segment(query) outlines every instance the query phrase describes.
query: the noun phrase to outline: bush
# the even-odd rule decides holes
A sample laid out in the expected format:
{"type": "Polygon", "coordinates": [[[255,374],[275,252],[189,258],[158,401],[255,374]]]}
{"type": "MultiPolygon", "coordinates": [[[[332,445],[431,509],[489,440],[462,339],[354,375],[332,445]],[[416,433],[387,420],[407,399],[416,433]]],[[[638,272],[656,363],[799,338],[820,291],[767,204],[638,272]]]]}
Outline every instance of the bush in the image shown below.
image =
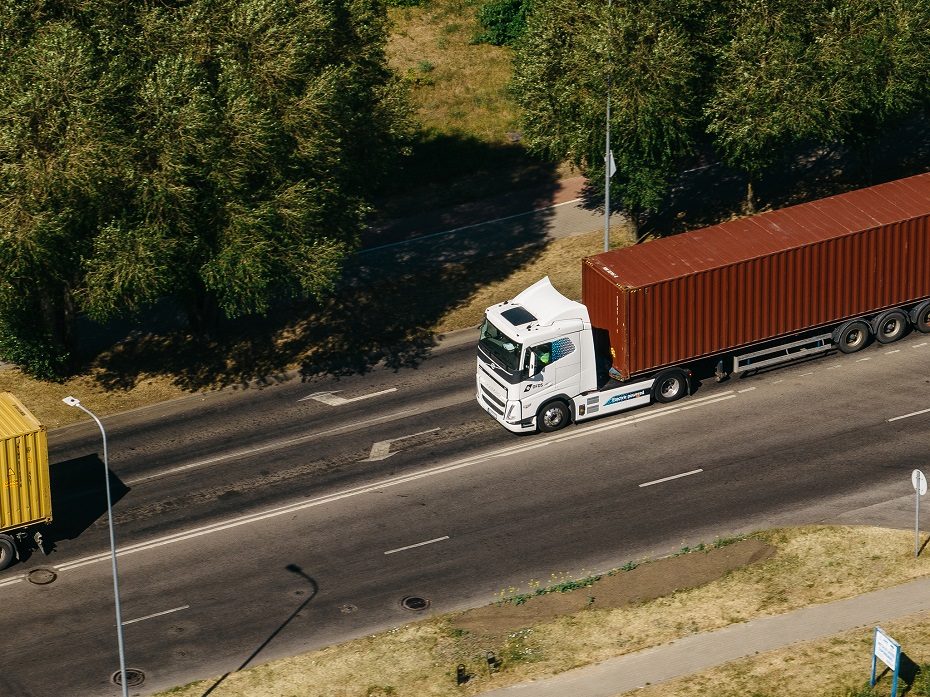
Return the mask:
{"type": "Polygon", "coordinates": [[[532,0],[490,0],[481,7],[478,13],[478,20],[485,31],[477,35],[474,39],[476,43],[488,43],[494,45],[511,45],[524,33],[526,26],[526,18],[531,10],[532,0]]]}
{"type": "Polygon", "coordinates": [[[25,373],[41,380],[59,381],[68,370],[70,357],[67,351],[57,345],[51,337],[42,334],[29,327],[22,327],[17,331],[0,321],[0,359],[15,364],[25,373]]]}

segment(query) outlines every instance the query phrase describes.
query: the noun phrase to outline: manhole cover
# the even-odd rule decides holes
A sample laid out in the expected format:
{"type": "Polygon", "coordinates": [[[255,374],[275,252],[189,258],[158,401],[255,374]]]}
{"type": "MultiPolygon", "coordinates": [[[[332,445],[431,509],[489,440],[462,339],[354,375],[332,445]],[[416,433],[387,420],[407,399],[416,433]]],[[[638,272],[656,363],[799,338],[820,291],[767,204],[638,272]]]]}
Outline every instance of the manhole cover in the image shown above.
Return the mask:
{"type": "Polygon", "coordinates": [[[406,609],[416,611],[420,611],[429,607],[430,601],[427,599],[417,596],[408,596],[401,601],[401,605],[406,609]]]}
{"type": "Polygon", "coordinates": [[[340,606],[340,612],[344,614],[350,614],[356,612],[358,608],[352,604],[345,604],[340,606]]]}
{"type": "Polygon", "coordinates": [[[44,585],[49,584],[56,580],[58,574],[50,569],[42,568],[37,568],[28,572],[27,577],[30,582],[37,585],[44,585]]]}
{"type": "MultiPolygon", "coordinates": [[[[126,683],[128,687],[136,687],[142,685],[145,679],[144,672],[138,669],[127,668],[126,671],[126,683]]],[[[111,678],[113,683],[117,685],[122,685],[122,676],[121,671],[116,671],[111,678]]]]}

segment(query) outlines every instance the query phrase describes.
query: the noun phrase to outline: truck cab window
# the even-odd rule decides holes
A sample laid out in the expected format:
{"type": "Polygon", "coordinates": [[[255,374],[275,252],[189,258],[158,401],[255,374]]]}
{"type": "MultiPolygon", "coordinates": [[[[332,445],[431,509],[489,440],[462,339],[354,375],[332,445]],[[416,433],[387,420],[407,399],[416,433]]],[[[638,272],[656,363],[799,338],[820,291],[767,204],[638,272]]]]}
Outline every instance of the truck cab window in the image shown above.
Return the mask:
{"type": "Polygon", "coordinates": [[[511,372],[515,372],[518,368],[521,352],[521,345],[508,337],[489,321],[485,320],[481,327],[479,337],[479,345],[485,349],[500,365],[511,372]]]}
{"type": "Polygon", "coordinates": [[[536,358],[536,372],[540,372],[547,365],[552,362],[552,345],[550,341],[546,343],[535,346],[532,350],[536,358]]]}

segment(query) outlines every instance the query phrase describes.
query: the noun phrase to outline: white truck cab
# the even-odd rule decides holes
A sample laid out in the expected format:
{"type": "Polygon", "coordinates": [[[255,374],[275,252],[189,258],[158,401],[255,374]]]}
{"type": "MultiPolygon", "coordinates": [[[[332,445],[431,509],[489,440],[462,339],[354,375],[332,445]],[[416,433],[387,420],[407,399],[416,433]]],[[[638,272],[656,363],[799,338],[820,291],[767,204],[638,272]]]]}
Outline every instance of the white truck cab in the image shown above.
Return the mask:
{"type": "Polygon", "coordinates": [[[485,411],[511,432],[554,431],[569,423],[649,403],[654,396],[657,401],[673,401],[687,392],[687,377],[682,370],[668,371],[650,379],[629,383],[620,383],[610,377],[610,355],[598,359],[595,349],[595,337],[585,305],[568,299],[556,290],[546,276],[511,300],[487,308],[480,331],[477,354],[477,400],[485,411]],[[661,378],[661,388],[656,392],[653,387],[661,378]]]}

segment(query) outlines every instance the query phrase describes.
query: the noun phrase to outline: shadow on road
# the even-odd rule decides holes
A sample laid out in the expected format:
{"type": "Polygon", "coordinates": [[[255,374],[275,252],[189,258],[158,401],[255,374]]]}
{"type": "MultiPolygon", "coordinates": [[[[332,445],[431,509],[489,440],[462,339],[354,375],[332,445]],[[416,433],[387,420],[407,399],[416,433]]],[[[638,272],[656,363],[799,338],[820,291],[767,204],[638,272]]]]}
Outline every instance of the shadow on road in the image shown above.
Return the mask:
{"type": "MultiPolygon", "coordinates": [[[[53,520],[44,536],[47,549],[51,549],[57,541],[76,539],[98,521],[103,521],[107,513],[106,487],[103,463],[98,455],[94,454],[50,464],[50,480],[53,520]]],[[[110,489],[113,504],[122,499],[130,490],[112,471],[108,471],[110,489]]]]}
{"type": "Polygon", "coordinates": [[[307,597],[240,665],[236,670],[224,674],[203,693],[202,697],[209,697],[232,673],[241,671],[248,667],[258,656],[306,607],[317,594],[319,589],[315,580],[304,572],[302,568],[294,564],[288,564],[285,569],[307,581],[310,589],[307,597]]]}

